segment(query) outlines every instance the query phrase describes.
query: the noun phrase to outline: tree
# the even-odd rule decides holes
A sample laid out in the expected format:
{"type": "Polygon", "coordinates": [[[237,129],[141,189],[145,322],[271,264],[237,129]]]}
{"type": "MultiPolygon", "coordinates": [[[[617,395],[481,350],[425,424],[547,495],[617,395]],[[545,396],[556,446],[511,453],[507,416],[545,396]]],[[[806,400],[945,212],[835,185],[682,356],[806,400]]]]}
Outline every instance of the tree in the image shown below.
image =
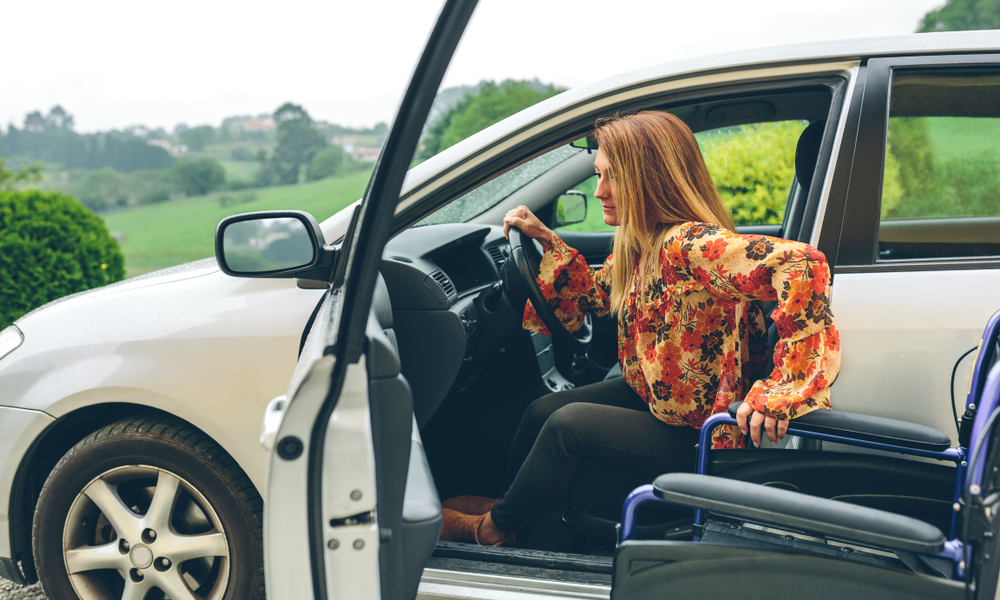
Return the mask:
{"type": "Polygon", "coordinates": [[[72,129],[74,125],[74,117],[68,113],[59,105],[55,105],[50,111],[47,120],[51,127],[62,129],[72,129]]]}
{"type": "Polygon", "coordinates": [[[309,163],[317,152],[326,146],[326,140],[313,126],[313,122],[308,114],[301,106],[286,102],[274,112],[273,118],[277,126],[278,145],[272,155],[270,163],[276,174],[278,182],[282,184],[293,184],[298,182],[301,167],[309,163]]]}
{"type": "Polygon", "coordinates": [[[141,169],[166,169],[175,161],[164,148],[148,145],[146,139],[129,132],[110,132],[80,135],[73,131],[74,118],[57,104],[44,117],[38,110],[26,115],[24,128],[9,127],[7,136],[0,136],[0,153],[10,156],[26,156],[47,162],[60,164],[67,169],[77,169],[93,170],[110,166],[121,172],[129,172],[141,169]]]}
{"type": "Polygon", "coordinates": [[[952,31],[967,30],[1000,29],[1000,0],[948,0],[946,4],[940,8],[928,12],[924,17],[918,32],[952,31]]]}
{"type": "Polygon", "coordinates": [[[542,84],[536,81],[524,81],[506,80],[498,84],[491,81],[485,81],[480,84],[476,93],[468,93],[428,127],[416,156],[417,160],[426,159],[476,133],[524,109],[561,92],[563,88],[542,84]]]}
{"type": "Polygon", "coordinates": [[[24,184],[39,182],[42,179],[41,168],[38,164],[22,169],[16,173],[4,169],[5,159],[0,156],[0,191],[4,190],[11,191],[24,184]]]}
{"type": "Polygon", "coordinates": [[[203,150],[205,146],[212,143],[214,138],[214,131],[211,126],[205,125],[183,130],[178,136],[181,142],[186,145],[190,149],[194,151],[199,151],[203,150]]]}
{"type": "Polygon", "coordinates": [[[94,211],[99,211],[118,206],[125,206],[128,202],[129,191],[125,177],[120,173],[109,167],[104,168],[90,172],[77,184],[72,189],[78,196],[83,205],[94,211]]]}
{"type": "Polygon", "coordinates": [[[212,158],[202,158],[192,161],[183,161],[176,163],[172,169],[173,179],[184,193],[190,196],[205,195],[221,187],[225,182],[225,168],[212,158]]]}
{"type": "Polygon", "coordinates": [[[124,257],[116,242],[109,233],[102,219],[88,210],[72,197],[55,192],[27,191],[0,191],[0,281],[5,282],[0,288],[0,329],[4,328],[31,310],[63,296],[121,280],[124,276],[124,257]]]}
{"type": "Polygon", "coordinates": [[[463,113],[468,107],[474,96],[470,93],[465,96],[430,124],[421,140],[415,157],[418,162],[425,160],[437,154],[442,150],[441,141],[445,132],[450,126],[453,118],[463,113]]]}
{"type": "Polygon", "coordinates": [[[339,146],[331,145],[317,152],[313,157],[306,170],[306,179],[310,181],[348,173],[358,170],[359,164],[339,146]]]}
{"type": "Polygon", "coordinates": [[[25,116],[24,130],[35,133],[40,133],[46,131],[46,121],[39,111],[35,111],[25,116]]]}

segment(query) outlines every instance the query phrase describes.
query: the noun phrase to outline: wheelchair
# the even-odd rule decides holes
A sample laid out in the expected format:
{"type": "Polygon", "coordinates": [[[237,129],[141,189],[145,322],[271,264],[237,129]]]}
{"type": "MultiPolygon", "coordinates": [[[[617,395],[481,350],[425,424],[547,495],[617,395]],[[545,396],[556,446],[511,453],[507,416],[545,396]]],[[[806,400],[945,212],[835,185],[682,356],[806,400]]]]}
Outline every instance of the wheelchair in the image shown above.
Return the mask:
{"type": "Polygon", "coordinates": [[[932,523],[892,510],[899,497],[882,503],[870,498],[865,502],[817,497],[786,489],[711,476],[708,455],[712,430],[722,424],[735,424],[736,402],[727,414],[715,414],[703,426],[697,473],[670,473],[634,490],[624,503],[614,561],[611,600],[713,598],[735,593],[759,593],[771,598],[945,598],[994,599],[1000,574],[1000,396],[1000,315],[998,311],[988,322],[977,354],[957,447],[951,448],[948,436],[933,429],[901,421],[837,411],[817,411],[791,421],[787,434],[954,463],[953,495],[949,519],[932,523]],[[693,541],[637,540],[636,510],[650,501],[694,510],[693,541]]]}

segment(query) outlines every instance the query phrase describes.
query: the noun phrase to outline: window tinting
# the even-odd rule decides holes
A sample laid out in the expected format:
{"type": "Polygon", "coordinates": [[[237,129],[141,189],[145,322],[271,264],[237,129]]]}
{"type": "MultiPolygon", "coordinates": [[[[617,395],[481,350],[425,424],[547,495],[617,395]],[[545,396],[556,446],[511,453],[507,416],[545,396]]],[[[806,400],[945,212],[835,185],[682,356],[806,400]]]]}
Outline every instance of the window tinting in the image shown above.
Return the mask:
{"type": "Polygon", "coordinates": [[[882,188],[878,248],[879,261],[895,260],[1000,256],[1000,69],[957,69],[898,70],[893,73],[882,188]]]}

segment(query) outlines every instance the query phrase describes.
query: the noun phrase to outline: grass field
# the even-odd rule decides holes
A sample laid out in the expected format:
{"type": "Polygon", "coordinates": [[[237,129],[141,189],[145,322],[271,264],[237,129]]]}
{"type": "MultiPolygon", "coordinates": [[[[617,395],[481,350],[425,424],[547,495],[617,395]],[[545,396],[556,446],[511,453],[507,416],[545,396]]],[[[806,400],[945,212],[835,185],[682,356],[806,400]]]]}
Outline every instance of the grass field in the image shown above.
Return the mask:
{"type": "Polygon", "coordinates": [[[933,157],[937,166],[953,160],[964,160],[994,156],[998,153],[996,141],[1000,138],[1000,118],[933,117],[927,119],[928,135],[934,150],[933,157]]]}
{"type": "Polygon", "coordinates": [[[218,192],[208,195],[143,206],[103,216],[108,228],[114,234],[119,235],[126,262],[126,276],[130,277],[203,258],[214,256],[214,232],[219,221],[229,215],[253,211],[294,209],[309,212],[320,222],[362,196],[369,177],[369,172],[360,172],[345,177],[331,178],[303,184],[237,192],[218,192]],[[226,194],[232,201],[223,207],[219,198],[226,194]],[[241,201],[256,196],[252,201],[241,201]]]}

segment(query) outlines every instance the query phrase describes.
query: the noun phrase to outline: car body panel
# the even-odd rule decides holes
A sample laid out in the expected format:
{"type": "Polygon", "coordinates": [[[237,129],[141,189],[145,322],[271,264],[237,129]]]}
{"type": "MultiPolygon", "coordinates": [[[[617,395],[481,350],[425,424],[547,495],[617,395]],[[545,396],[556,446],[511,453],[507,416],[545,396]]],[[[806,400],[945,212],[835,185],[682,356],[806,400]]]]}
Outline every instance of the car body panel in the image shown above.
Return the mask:
{"type": "MultiPolygon", "coordinates": [[[[832,307],[841,333],[842,349],[841,372],[831,391],[833,405],[840,410],[896,418],[931,426],[958,440],[949,396],[952,370],[961,355],[979,343],[983,325],[997,309],[996,298],[1000,298],[1000,270],[942,271],[869,273],[840,273],[835,278],[832,307]]],[[[959,368],[955,391],[956,403],[963,405],[972,359],[970,355],[959,368]]]]}
{"type": "Polygon", "coordinates": [[[610,596],[610,587],[599,585],[534,579],[433,569],[426,569],[419,590],[417,600],[451,600],[459,598],[473,600],[607,600],[610,596]]]}
{"type": "MultiPolygon", "coordinates": [[[[5,459],[0,465],[0,489],[11,489],[22,459],[29,450],[37,437],[56,420],[53,417],[41,411],[31,410],[0,406],[0,453],[5,459]]],[[[0,494],[0,557],[12,558],[11,538],[9,526],[10,518],[10,495],[0,494]]]]}
{"type": "Polygon", "coordinates": [[[293,372],[300,331],[322,294],[315,290],[298,289],[293,280],[241,280],[228,277],[213,268],[195,276],[140,281],[149,292],[138,297],[129,286],[79,296],[71,302],[57,303],[17,321],[26,338],[23,344],[0,364],[0,388],[4,389],[2,404],[9,404],[8,398],[16,399],[19,408],[44,411],[58,420],[86,406],[108,403],[126,403],[172,413],[205,431],[236,459],[259,489],[263,490],[266,456],[258,442],[261,416],[268,398],[280,394],[293,372]],[[212,364],[241,365],[245,370],[240,378],[218,377],[212,364]],[[197,310],[190,310],[190,298],[201,298],[197,310]],[[84,311],[92,317],[84,322],[76,317],[84,311]]]}

